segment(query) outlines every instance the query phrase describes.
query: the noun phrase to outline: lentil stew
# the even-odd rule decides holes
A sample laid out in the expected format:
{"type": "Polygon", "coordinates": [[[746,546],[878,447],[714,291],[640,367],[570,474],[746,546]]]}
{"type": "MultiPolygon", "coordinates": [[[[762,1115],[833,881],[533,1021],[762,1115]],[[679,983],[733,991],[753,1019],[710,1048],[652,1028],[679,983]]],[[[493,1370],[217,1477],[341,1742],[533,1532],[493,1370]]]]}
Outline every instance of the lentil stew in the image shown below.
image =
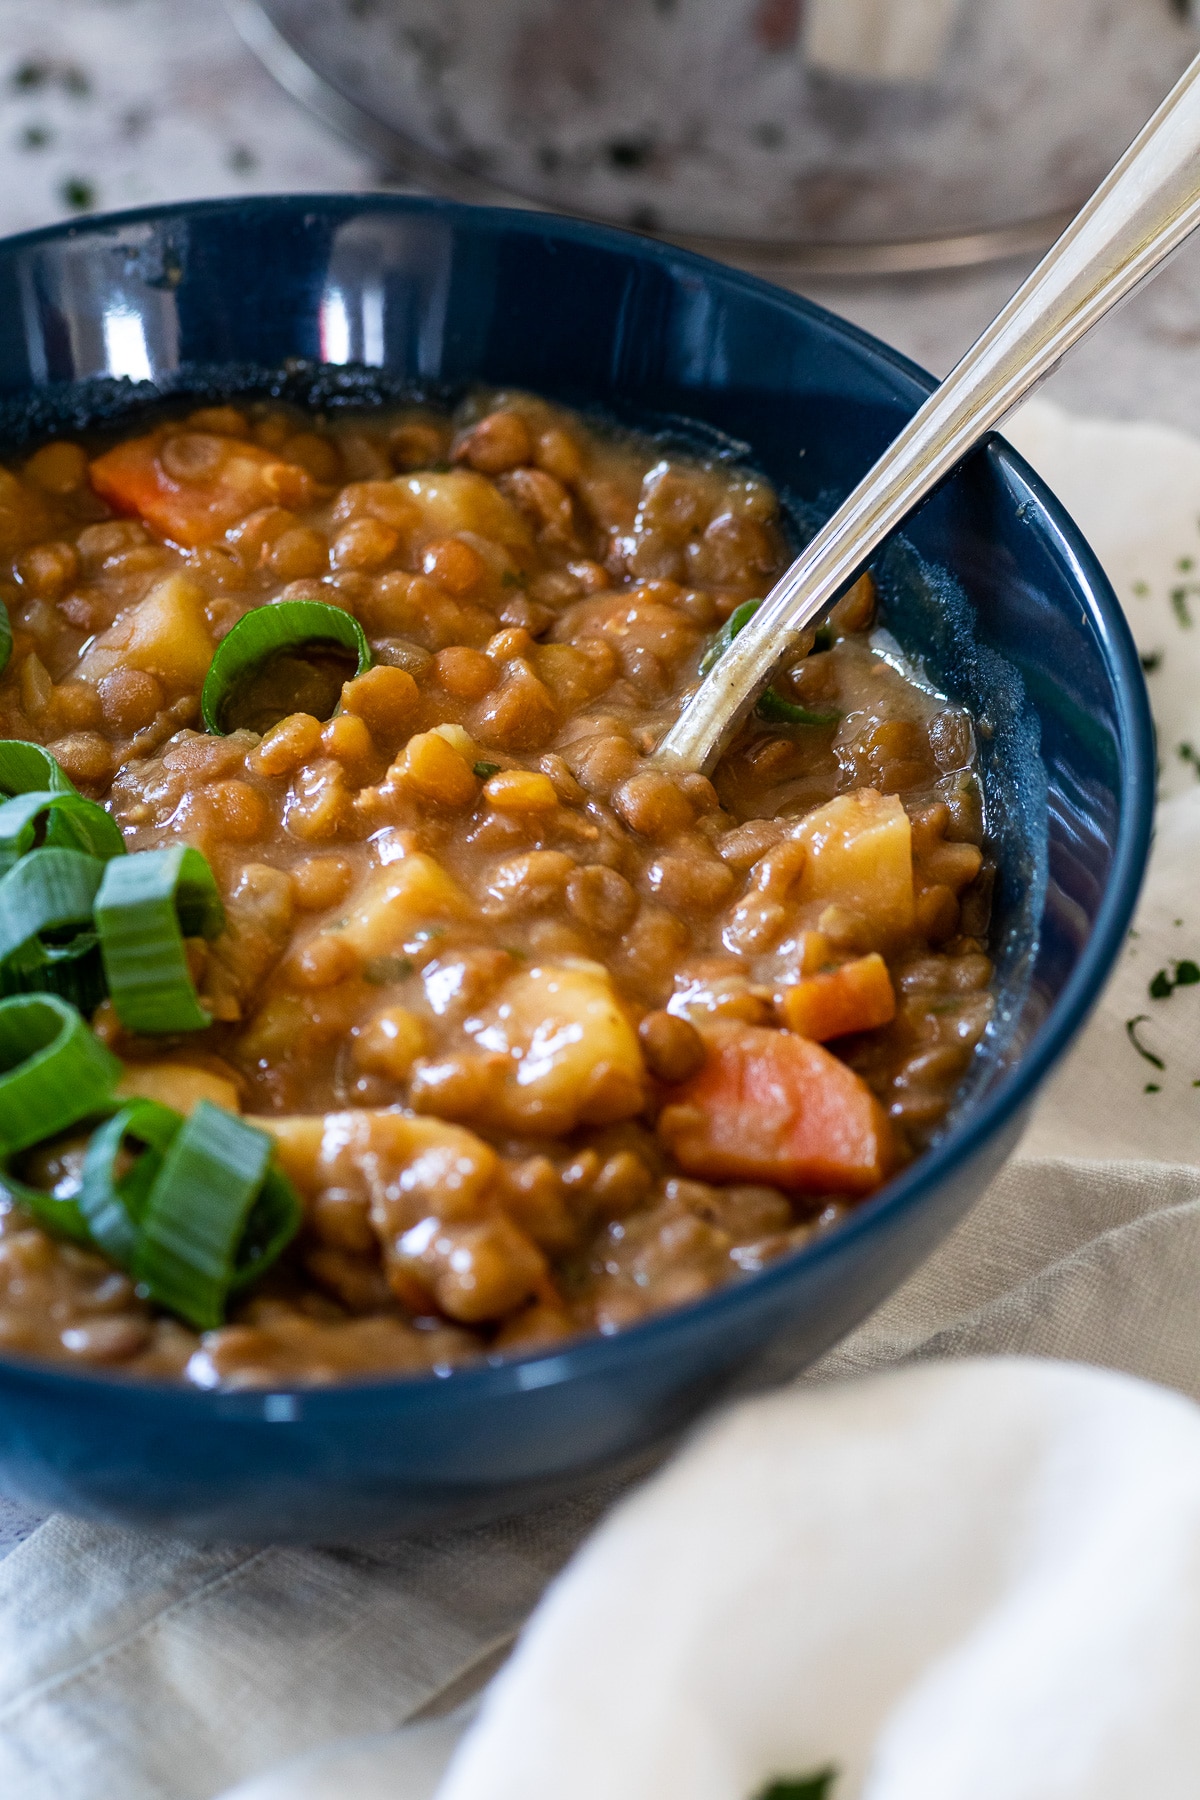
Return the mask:
{"type": "MultiPolygon", "coordinates": [[[[55,1232],[39,1195],[72,1207],[95,1160],[95,1117],[9,1156],[0,1217],[0,1349],[215,1387],[314,1382],[426,1369],[619,1328],[753,1271],[832,1225],[927,1145],[946,1113],[991,1015],[988,861],[971,718],[927,685],[878,623],[873,580],[863,576],[775,683],[711,779],[660,771],[650,757],[701,672],[789,556],[776,495],[746,469],[603,428],[528,395],[484,393],[447,415],[426,406],[335,422],[262,401],[208,407],[97,449],[52,442],[0,479],[0,542],[13,651],[0,681],[0,737],[46,746],[69,783],[116,821],[128,858],[190,846],[211,869],[221,906],[202,930],[180,909],[185,1010],[167,1030],[147,1029],[109,951],[83,1012],[114,1063],[112,1104],[136,1140],[138,1100],[194,1121],[235,1114],[267,1134],[297,1219],[244,1278],[227,1269],[219,1317],[181,1316],[98,1229],[55,1232]],[[337,610],[336,631],[286,640],[298,603],[337,610]],[[262,609],[280,628],[267,651],[233,657],[262,609]]],[[[118,1129],[107,1171],[136,1226],[134,1151],[118,1129]]]]}

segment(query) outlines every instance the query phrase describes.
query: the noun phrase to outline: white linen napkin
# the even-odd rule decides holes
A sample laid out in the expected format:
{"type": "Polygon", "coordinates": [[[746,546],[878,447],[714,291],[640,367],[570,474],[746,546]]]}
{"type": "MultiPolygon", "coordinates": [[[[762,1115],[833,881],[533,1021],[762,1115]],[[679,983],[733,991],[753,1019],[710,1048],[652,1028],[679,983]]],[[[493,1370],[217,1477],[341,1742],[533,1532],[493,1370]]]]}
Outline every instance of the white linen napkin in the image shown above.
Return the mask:
{"type": "Polygon", "coordinates": [[[1171,1800],[1194,1796],[1200,1755],[1200,1407],[1147,1384],[1070,1365],[1000,1359],[940,1364],[743,1403],[708,1429],[674,1464],[616,1511],[551,1590],[437,1793],[445,1800],[749,1800],[773,1779],[836,1767],[835,1800],[1125,1800],[1136,1793],[1171,1800]]]}
{"type": "MultiPolygon", "coordinates": [[[[277,1775],[256,1797],[420,1800],[453,1732],[394,1733],[404,1720],[455,1702],[526,1617],[542,1589],[617,1495],[613,1484],[582,1499],[496,1526],[364,1551],[199,1549],[59,1519],[49,1522],[0,1564],[0,1791],[7,1800],[203,1800],[298,1753],[319,1752],[318,1762],[277,1775]],[[355,1745],[340,1773],[332,1738],[394,1732],[382,1743],[355,1745]]],[[[1200,1348],[1195,1291],[1200,1259],[1200,1088],[1200,985],[1176,987],[1161,1001],[1148,997],[1152,976],[1200,953],[1200,918],[1191,875],[1200,845],[1200,782],[1177,746],[1200,741],[1200,613],[1172,598],[1200,544],[1200,445],[1167,429],[1074,422],[1038,401],[1012,431],[1090,533],[1129,608],[1142,650],[1164,654],[1152,680],[1171,802],[1162,810],[1155,859],[1136,929],[1102,1006],[1044,1099],[1019,1155],[935,1256],[808,1378],[807,1387],[897,1360],[978,1353],[1069,1357],[1123,1368],[1200,1397],[1200,1348]],[[1146,1062],[1124,1028],[1142,1014],[1136,1035],[1165,1068],[1146,1062]]],[[[990,1406],[968,1408],[959,1450],[968,1461],[988,1452],[990,1406]]],[[[925,1501],[950,1531],[960,1527],[947,1478],[931,1463],[925,1501]]],[[[1070,1408],[1045,1401],[1046,1442],[1070,1408]]],[[[837,1386],[827,1404],[857,1406],[854,1386],[837,1386]]],[[[875,1514],[883,1541],[887,1508],[875,1514]]]]}

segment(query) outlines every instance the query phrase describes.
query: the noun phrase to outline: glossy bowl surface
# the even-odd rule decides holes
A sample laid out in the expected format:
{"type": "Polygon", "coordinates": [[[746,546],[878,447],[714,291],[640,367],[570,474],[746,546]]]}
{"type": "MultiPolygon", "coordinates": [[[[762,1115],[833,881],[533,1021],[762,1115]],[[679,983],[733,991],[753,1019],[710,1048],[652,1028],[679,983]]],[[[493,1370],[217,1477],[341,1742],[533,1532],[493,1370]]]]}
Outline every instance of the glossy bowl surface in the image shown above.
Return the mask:
{"type": "MultiPolygon", "coordinates": [[[[961,1217],[1016,1140],[1026,1105],[1094,1002],[1127,930],[1148,847],[1154,778],[1153,739],[1138,660],[1114,593],[1070,520],[1021,459],[993,437],[927,505],[879,568],[891,628],[941,688],[985,718],[984,779],[999,868],[996,937],[1000,1008],[947,1130],[931,1151],[836,1231],[760,1274],[614,1337],[581,1339],[554,1353],[434,1376],[299,1391],[211,1393],[0,1360],[0,1487],[24,1502],[208,1538],[341,1540],[511,1511],[660,1444],[729,1384],[802,1368],[863,1318],[961,1217]]],[[[273,390],[334,405],[371,404],[414,385],[452,390],[474,380],[517,385],[714,445],[744,445],[803,522],[824,512],[870,464],[933,384],[918,368],[842,321],[782,290],[660,243],[558,218],[402,198],[337,196],[188,204],[83,222],[0,242],[0,453],[103,418],[135,421],[170,395],[273,390]]]]}

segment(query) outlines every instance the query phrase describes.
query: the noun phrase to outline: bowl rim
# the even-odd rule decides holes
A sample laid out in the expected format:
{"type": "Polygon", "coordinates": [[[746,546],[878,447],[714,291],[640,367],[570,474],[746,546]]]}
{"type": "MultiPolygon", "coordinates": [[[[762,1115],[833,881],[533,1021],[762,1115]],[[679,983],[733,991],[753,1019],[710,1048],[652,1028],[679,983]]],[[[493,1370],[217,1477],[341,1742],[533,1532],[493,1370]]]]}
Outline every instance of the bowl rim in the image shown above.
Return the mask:
{"type": "MultiPolygon", "coordinates": [[[[1144,674],[1124,610],[1093,549],[1044,481],[998,431],[991,431],[974,452],[990,459],[1010,490],[1023,491],[1050,545],[1070,571],[1111,681],[1118,724],[1117,747],[1123,782],[1111,872],[1089,937],[1075,967],[1017,1063],[932,1146],[835,1226],[762,1269],[679,1306],[650,1315],[615,1333],[586,1332],[549,1347],[454,1367],[373,1375],[319,1387],[282,1379],[271,1387],[230,1390],[62,1365],[9,1352],[0,1354],[0,1383],[50,1390],[86,1389],[146,1407],[177,1406],[220,1420],[328,1423],[337,1413],[373,1412],[383,1397],[414,1409],[458,1399],[465,1405],[618,1369],[660,1345],[788,1285],[799,1267],[815,1268],[855,1241],[910,1210],[1014,1120],[1085,1022],[1118,956],[1141,888],[1153,829],[1156,776],[1155,738],[1144,674]]],[[[921,402],[938,380],[913,360],[829,309],[756,274],[716,262],[709,256],[622,227],[543,211],[371,191],[267,194],[180,201],[88,215],[0,238],[0,263],[28,249],[137,226],[224,212],[355,215],[371,211],[421,214],[492,230],[577,241],[657,264],[679,267],[802,316],[898,379],[897,398],[921,402]]]]}

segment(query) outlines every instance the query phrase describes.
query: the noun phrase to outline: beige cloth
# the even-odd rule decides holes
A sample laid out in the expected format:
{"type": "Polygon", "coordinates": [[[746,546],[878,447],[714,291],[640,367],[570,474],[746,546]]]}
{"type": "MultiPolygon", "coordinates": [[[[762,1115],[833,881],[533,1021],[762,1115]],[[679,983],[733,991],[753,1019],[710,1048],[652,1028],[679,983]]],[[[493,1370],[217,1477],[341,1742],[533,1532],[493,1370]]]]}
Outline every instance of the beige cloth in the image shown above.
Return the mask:
{"type": "MultiPolygon", "coordinates": [[[[512,1523],[369,1551],[203,1550],[54,1519],[0,1564],[0,1793],[8,1800],[208,1800],[235,1781],[340,1736],[389,1731],[449,1691],[503,1642],[611,1499],[612,1489],[512,1523]]],[[[1178,563],[1200,543],[1200,447],[1164,429],[1080,426],[1038,403],[1019,433],[1080,516],[1094,487],[1104,492],[1092,530],[1146,648],[1192,659],[1192,679],[1178,681],[1178,703],[1158,711],[1165,760],[1180,794],[1161,815],[1159,846],[1142,916],[1104,1003],[1044,1101],[1025,1147],[962,1226],[909,1283],[813,1372],[817,1381],[914,1356],[1016,1351],[1070,1357],[1126,1368],[1200,1397],[1200,1333],[1195,1299],[1200,1258],[1200,1169],[1195,1169],[1200,1077],[1200,985],[1151,1002],[1146,984],[1157,967],[1200,952],[1200,909],[1193,902],[1194,845],[1200,843],[1200,785],[1173,751],[1200,700],[1194,631],[1168,597],[1178,563]],[[1147,1013],[1144,1040],[1165,1063],[1157,1095],[1143,1092],[1154,1071],[1128,1042],[1124,1019],[1147,1013]],[[1182,457],[1197,474],[1188,486],[1174,480],[1182,457]],[[1076,469],[1088,473],[1081,492],[1070,492],[1076,469]]]]}

